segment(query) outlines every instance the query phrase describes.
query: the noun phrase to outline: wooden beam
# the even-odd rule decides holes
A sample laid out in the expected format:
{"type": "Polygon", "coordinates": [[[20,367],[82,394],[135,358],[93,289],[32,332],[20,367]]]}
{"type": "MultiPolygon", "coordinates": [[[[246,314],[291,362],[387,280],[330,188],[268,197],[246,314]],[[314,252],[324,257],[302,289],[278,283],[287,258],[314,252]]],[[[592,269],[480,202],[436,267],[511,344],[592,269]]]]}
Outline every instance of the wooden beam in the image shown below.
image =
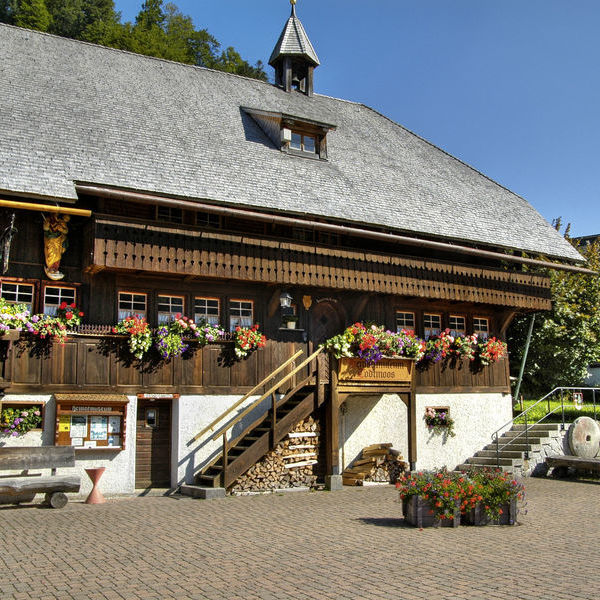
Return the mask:
{"type": "Polygon", "coordinates": [[[53,205],[42,204],[2,199],[0,199],[0,207],[10,208],[24,210],[48,212],[72,215],[74,216],[91,217],[93,211],[84,209],[78,209],[53,205]]]}
{"type": "Polygon", "coordinates": [[[339,460],[339,411],[337,381],[337,371],[334,367],[331,371],[331,395],[330,400],[326,406],[326,475],[340,475],[339,460]]]}

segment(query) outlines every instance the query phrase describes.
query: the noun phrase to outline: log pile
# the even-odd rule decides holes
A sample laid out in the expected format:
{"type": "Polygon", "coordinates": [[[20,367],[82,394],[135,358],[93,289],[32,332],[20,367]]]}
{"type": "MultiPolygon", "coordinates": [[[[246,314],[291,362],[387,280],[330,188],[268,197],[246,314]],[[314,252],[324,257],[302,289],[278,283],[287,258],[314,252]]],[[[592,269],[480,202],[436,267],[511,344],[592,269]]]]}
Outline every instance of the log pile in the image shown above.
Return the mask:
{"type": "Polygon", "coordinates": [[[392,443],[382,443],[368,446],[362,450],[360,455],[342,474],[343,485],[362,485],[366,482],[378,482],[395,483],[401,473],[407,469],[408,465],[398,451],[392,448],[392,443]]]}
{"type": "Polygon", "coordinates": [[[275,449],[271,451],[261,460],[240,477],[230,489],[231,494],[239,494],[297,487],[315,487],[317,480],[315,469],[318,461],[319,447],[319,422],[311,416],[298,424],[275,449]]]}

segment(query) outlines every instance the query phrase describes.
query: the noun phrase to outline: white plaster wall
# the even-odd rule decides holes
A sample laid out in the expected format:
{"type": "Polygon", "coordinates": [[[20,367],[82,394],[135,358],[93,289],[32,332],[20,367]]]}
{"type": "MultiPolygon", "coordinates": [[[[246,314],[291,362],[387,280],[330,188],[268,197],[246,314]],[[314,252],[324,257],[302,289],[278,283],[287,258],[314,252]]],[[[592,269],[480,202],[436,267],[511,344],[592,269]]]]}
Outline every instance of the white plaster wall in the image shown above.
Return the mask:
{"type": "MultiPolygon", "coordinates": [[[[76,467],[58,469],[56,474],[73,475],[79,475],[81,479],[81,489],[79,495],[69,496],[73,498],[86,498],[93,485],[84,469],[88,468],[107,467],[100,481],[100,488],[103,494],[110,495],[130,494],[134,492],[135,472],[135,427],[137,408],[137,397],[129,396],[129,402],[127,411],[126,448],[120,452],[114,451],[95,451],[75,452],[76,467]]],[[[39,430],[33,430],[22,436],[15,437],[7,436],[0,436],[0,446],[54,446],[54,438],[56,418],[56,407],[54,398],[50,395],[7,395],[2,399],[6,402],[19,401],[44,402],[45,406],[43,432],[39,430]]],[[[39,472],[49,476],[50,470],[40,469],[39,472]]],[[[18,470],[11,472],[17,474],[18,470]]],[[[5,474],[11,474],[9,470],[5,474]]]]}
{"type": "Polygon", "coordinates": [[[379,443],[392,443],[394,448],[400,451],[405,460],[408,461],[408,414],[406,405],[397,394],[387,394],[370,396],[362,395],[349,396],[341,407],[339,419],[340,465],[344,468],[357,458],[363,448],[369,445],[379,443]]]}
{"type": "Polygon", "coordinates": [[[512,399],[510,394],[494,393],[480,393],[476,394],[416,394],[417,438],[417,459],[415,467],[419,469],[431,469],[445,466],[452,470],[492,441],[492,434],[512,418],[512,399]],[[425,408],[429,406],[449,406],[450,415],[454,422],[455,437],[435,434],[426,427],[424,419],[425,408]]]}
{"type": "MultiPolygon", "coordinates": [[[[251,397],[238,407],[221,422],[196,442],[192,442],[193,437],[227,409],[240,399],[239,395],[191,395],[180,397],[173,411],[173,444],[174,450],[171,454],[177,459],[173,461],[172,476],[172,487],[176,487],[184,483],[194,483],[194,474],[205,465],[222,450],[222,437],[214,441],[210,439],[222,426],[233,420],[248,406],[258,398],[258,396],[251,397]]],[[[243,429],[270,407],[271,401],[269,397],[241,420],[228,434],[228,440],[242,433],[243,429]]]]}

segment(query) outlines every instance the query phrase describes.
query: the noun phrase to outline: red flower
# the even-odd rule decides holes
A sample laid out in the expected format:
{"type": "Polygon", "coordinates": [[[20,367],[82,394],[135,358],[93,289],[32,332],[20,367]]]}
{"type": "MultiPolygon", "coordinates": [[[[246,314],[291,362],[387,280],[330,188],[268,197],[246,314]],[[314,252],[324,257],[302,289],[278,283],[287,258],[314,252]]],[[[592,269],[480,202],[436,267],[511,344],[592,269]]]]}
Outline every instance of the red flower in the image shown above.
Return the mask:
{"type": "Polygon", "coordinates": [[[80,311],[78,314],[79,317],[83,317],[84,315],[84,313],[80,311]]]}
{"type": "Polygon", "coordinates": [[[65,317],[67,320],[71,320],[73,317],[73,313],[69,311],[70,312],[66,312],[65,317]]]}
{"type": "Polygon", "coordinates": [[[67,307],[67,303],[64,301],[63,301],[60,306],[59,308],[62,310],[66,309],[67,307]]]}

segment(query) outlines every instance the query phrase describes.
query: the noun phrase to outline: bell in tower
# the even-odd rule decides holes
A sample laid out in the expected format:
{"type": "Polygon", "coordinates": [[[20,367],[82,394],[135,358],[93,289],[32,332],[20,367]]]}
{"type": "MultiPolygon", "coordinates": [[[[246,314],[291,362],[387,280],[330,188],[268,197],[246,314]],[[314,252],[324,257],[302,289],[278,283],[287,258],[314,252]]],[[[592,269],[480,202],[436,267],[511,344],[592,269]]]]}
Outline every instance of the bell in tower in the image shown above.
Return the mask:
{"type": "Polygon", "coordinates": [[[288,92],[296,90],[309,96],[313,96],[313,75],[315,67],[319,66],[319,60],[302,24],[296,15],[296,0],[291,0],[292,8],[291,14],[269,59],[269,63],[275,70],[275,84],[288,92]]]}

